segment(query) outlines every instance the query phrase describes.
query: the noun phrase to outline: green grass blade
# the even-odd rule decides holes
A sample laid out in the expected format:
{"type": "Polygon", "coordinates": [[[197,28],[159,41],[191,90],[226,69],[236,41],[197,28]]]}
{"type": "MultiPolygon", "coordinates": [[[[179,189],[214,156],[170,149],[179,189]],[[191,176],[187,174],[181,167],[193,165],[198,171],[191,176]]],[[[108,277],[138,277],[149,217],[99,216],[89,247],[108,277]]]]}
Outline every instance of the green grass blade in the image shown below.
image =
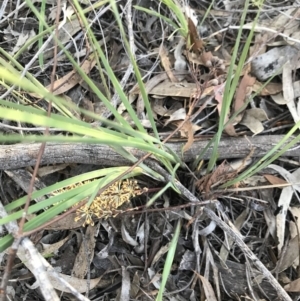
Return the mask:
{"type": "MultiPolygon", "coordinates": [[[[41,35],[44,29],[43,23],[45,22],[45,14],[46,4],[46,0],[42,0],[41,3],[41,7],[40,14],[43,21],[39,20],[39,31],[40,37],[38,41],[39,50],[42,47],[43,43],[43,35],[41,35]]],[[[43,69],[44,63],[44,56],[42,52],[39,56],[39,64],[41,69],[43,69]]]]}
{"type": "MultiPolygon", "coordinates": [[[[132,65],[133,65],[134,72],[138,83],[147,113],[150,122],[154,133],[154,135],[159,141],[159,135],[157,130],[155,121],[153,115],[152,110],[144,84],[138,66],[134,57],[132,53],[123,27],[115,1],[111,0],[111,4],[115,17],[116,20],[119,26],[120,31],[123,38],[124,43],[132,65]]],[[[131,109],[132,108],[128,100],[126,98],[126,102],[124,104],[128,112],[128,105],[131,109]]]]}
{"type": "MultiPolygon", "coordinates": [[[[94,46],[97,53],[101,59],[101,61],[106,71],[108,76],[112,83],[122,102],[125,106],[130,116],[139,130],[143,132],[147,132],[146,131],[139,120],[135,112],[129,102],[124,92],[109,63],[99,44],[90,28],[88,22],[78,1],[74,0],[74,4],[79,14],[84,25],[87,30],[87,33],[92,45],[94,46]]],[[[108,100],[105,104],[109,108],[113,108],[111,110],[117,120],[126,126],[130,126],[125,120],[110,103],[108,100]]],[[[84,78],[89,86],[93,89],[94,87],[90,86],[89,80],[84,78]]]]}
{"type": "Polygon", "coordinates": [[[142,11],[150,15],[155,16],[162,19],[163,20],[168,24],[172,26],[177,32],[178,30],[181,36],[185,36],[187,33],[174,22],[170,19],[166,17],[155,11],[142,7],[135,5],[136,6],[132,6],[137,10],[142,11]]]}
{"type": "Polygon", "coordinates": [[[175,253],[177,246],[178,241],[181,228],[181,220],[178,220],[175,231],[174,235],[170,244],[170,248],[168,252],[167,256],[162,275],[162,279],[160,287],[158,294],[156,298],[156,301],[163,301],[163,292],[164,292],[168,277],[169,277],[175,253]]]}
{"type": "MultiPolygon", "coordinates": [[[[237,86],[237,80],[241,73],[236,73],[235,78],[234,76],[234,81],[232,81],[233,75],[234,64],[236,61],[239,47],[242,33],[242,28],[246,18],[247,12],[249,5],[249,0],[246,0],[245,3],[243,13],[241,18],[240,27],[237,37],[229,69],[225,86],[221,111],[218,130],[214,144],[212,155],[210,160],[208,164],[207,171],[210,172],[213,168],[217,160],[218,154],[217,155],[220,140],[223,132],[226,117],[229,111],[233,96],[237,86]]],[[[249,49],[244,49],[247,51],[249,49]]],[[[252,30],[253,32],[253,27],[252,30]]]]}
{"type": "Polygon", "coordinates": [[[264,168],[265,168],[275,160],[285,153],[287,150],[291,148],[295,145],[300,141],[300,135],[298,135],[288,143],[280,150],[279,150],[287,141],[292,136],[295,131],[299,129],[300,125],[300,120],[284,137],[279,143],[254,165],[246,170],[241,174],[233,180],[227,182],[221,186],[221,188],[225,188],[235,184],[255,174],[264,168]]]}

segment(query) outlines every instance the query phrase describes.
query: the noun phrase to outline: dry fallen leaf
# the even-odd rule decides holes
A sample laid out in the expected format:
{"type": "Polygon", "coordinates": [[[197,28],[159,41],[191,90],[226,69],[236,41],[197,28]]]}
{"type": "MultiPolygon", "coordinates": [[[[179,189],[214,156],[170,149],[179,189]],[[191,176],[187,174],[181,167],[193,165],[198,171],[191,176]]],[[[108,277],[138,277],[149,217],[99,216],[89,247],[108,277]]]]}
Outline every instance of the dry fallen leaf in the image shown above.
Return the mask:
{"type": "Polygon", "coordinates": [[[300,122],[300,117],[297,110],[294,99],[295,99],[294,91],[293,87],[292,78],[292,65],[290,61],[286,61],[288,62],[283,66],[282,78],[283,86],[283,94],[285,101],[286,99],[286,104],[296,124],[299,120],[300,122]]]}
{"type": "MultiPolygon", "coordinates": [[[[88,98],[84,97],[81,102],[80,105],[80,107],[92,113],[94,113],[94,105],[88,98]]],[[[83,113],[82,115],[83,115],[82,121],[83,119],[84,121],[89,123],[93,121],[94,119],[91,117],[83,113]]]]}
{"type": "MultiPolygon", "coordinates": [[[[215,98],[218,103],[217,108],[220,116],[222,107],[223,100],[224,84],[222,84],[214,87],[215,98]]],[[[226,133],[230,136],[237,136],[234,127],[232,123],[229,123],[225,128],[226,133]]],[[[228,113],[227,116],[225,118],[225,124],[229,119],[228,113]]]]}
{"type": "Polygon", "coordinates": [[[165,116],[165,115],[168,111],[168,110],[164,105],[165,99],[152,99],[151,102],[151,107],[155,115],[165,116]]]}
{"type": "MultiPolygon", "coordinates": [[[[289,210],[293,217],[293,220],[290,220],[289,225],[291,241],[290,240],[288,248],[294,247],[292,246],[290,246],[290,242],[294,239],[296,240],[296,246],[294,246],[296,253],[298,253],[295,259],[295,260],[292,261],[294,269],[295,267],[296,269],[299,265],[299,253],[297,252],[299,248],[299,237],[298,237],[300,229],[300,208],[298,207],[290,207],[290,209],[289,210]]],[[[289,254],[285,254],[285,256],[287,255],[289,254]]],[[[290,250],[286,251],[289,252],[290,250]]]]}
{"type": "Polygon", "coordinates": [[[129,301],[130,299],[130,292],[131,288],[130,275],[128,270],[123,266],[122,267],[122,284],[120,292],[117,296],[116,299],[116,301],[129,301]]]}
{"type": "Polygon", "coordinates": [[[300,191],[300,185],[297,183],[300,183],[300,168],[296,169],[293,173],[291,173],[282,167],[274,164],[271,164],[267,167],[275,170],[292,185],[285,187],[281,190],[280,196],[278,202],[278,207],[280,210],[276,216],[276,226],[278,242],[277,249],[278,247],[278,253],[280,253],[284,244],[285,238],[285,232],[286,216],[295,190],[300,191]]]}
{"type": "Polygon", "coordinates": [[[204,43],[200,38],[198,34],[197,30],[194,23],[191,18],[188,18],[188,25],[189,33],[191,48],[192,51],[197,54],[201,54],[204,48],[204,43]]]}
{"type": "Polygon", "coordinates": [[[264,129],[263,124],[262,126],[262,121],[264,121],[268,119],[267,115],[266,115],[265,111],[259,108],[255,108],[247,110],[246,110],[242,120],[242,121],[239,123],[244,125],[247,127],[255,134],[257,134],[263,131],[264,129]]]}
{"type": "Polygon", "coordinates": [[[286,101],[283,96],[283,93],[277,93],[279,94],[271,95],[272,100],[277,104],[280,105],[286,105],[286,101]]]}
{"type": "Polygon", "coordinates": [[[36,34],[34,30],[29,31],[31,32],[22,32],[19,36],[17,42],[16,42],[12,51],[10,51],[10,54],[13,55],[24,45],[27,41],[35,36],[36,36],[36,34]]]}
{"type": "MultiPolygon", "coordinates": [[[[66,92],[75,86],[81,81],[82,81],[82,77],[74,70],[73,70],[67,74],[54,82],[54,88],[53,95],[58,95],[62,94],[66,92]]],[[[84,73],[89,74],[90,72],[94,67],[96,63],[96,59],[95,61],[93,54],[87,59],[85,60],[81,66],[81,69],[84,73]]],[[[40,98],[41,96],[35,93],[31,93],[29,94],[33,97],[40,98]]],[[[46,89],[50,89],[51,85],[47,85],[46,89]]]]}
{"type": "Polygon", "coordinates": [[[184,120],[186,116],[186,110],[185,108],[181,108],[177,110],[170,115],[168,120],[166,121],[164,125],[166,126],[167,125],[171,122],[173,121],[180,120],[184,120]]]}
{"type": "Polygon", "coordinates": [[[207,301],[217,301],[217,299],[214,292],[213,288],[209,281],[207,279],[196,272],[194,271],[199,278],[200,278],[203,285],[204,290],[206,298],[207,301]]]}
{"type": "Polygon", "coordinates": [[[159,52],[161,63],[164,69],[168,75],[169,78],[171,82],[178,82],[178,80],[174,75],[171,69],[171,65],[170,61],[168,57],[168,53],[166,48],[162,45],[159,50],[159,52]]]}
{"type": "Polygon", "coordinates": [[[181,127],[180,131],[182,136],[186,136],[188,139],[186,143],[183,148],[183,153],[190,149],[194,141],[194,136],[195,128],[200,128],[196,124],[194,128],[193,124],[192,124],[189,120],[184,123],[185,124],[181,127]]]}
{"type": "Polygon", "coordinates": [[[252,88],[256,80],[255,78],[251,76],[246,72],[245,73],[242,79],[236,92],[234,103],[234,113],[238,111],[245,103],[246,97],[250,95],[252,91],[252,88]]]}
{"type": "Polygon", "coordinates": [[[258,81],[256,81],[253,86],[253,91],[257,93],[262,96],[274,95],[277,94],[282,91],[282,83],[273,83],[271,82],[267,84],[263,87],[264,84],[258,81]]]}
{"type": "Polygon", "coordinates": [[[72,272],[72,276],[82,279],[86,276],[89,266],[93,260],[96,241],[96,240],[95,236],[97,231],[97,227],[89,225],[85,233],[85,236],[81,243],[80,248],[75,260],[72,272]],[[87,259],[87,255],[88,253],[89,257],[87,259]]]}
{"type": "Polygon", "coordinates": [[[284,180],[278,177],[274,176],[270,174],[265,174],[264,176],[271,184],[277,186],[275,185],[282,184],[286,184],[288,183],[284,180]]]}
{"type": "Polygon", "coordinates": [[[138,273],[138,271],[136,271],[133,277],[132,284],[131,282],[130,294],[130,298],[135,299],[136,299],[137,296],[140,289],[140,277],[138,273]]]}
{"type": "Polygon", "coordinates": [[[59,248],[65,244],[65,242],[69,240],[70,238],[70,236],[68,236],[63,239],[55,243],[51,244],[47,244],[42,242],[44,241],[40,241],[40,242],[43,247],[43,252],[42,250],[41,255],[46,257],[47,255],[52,254],[58,251],[59,248]]]}
{"type": "Polygon", "coordinates": [[[196,186],[199,191],[204,191],[207,193],[209,193],[212,185],[219,182],[219,183],[225,179],[229,180],[229,175],[227,178],[226,175],[231,169],[228,165],[225,164],[225,161],[222,162],[222,163],[218,165],[218,166],[212,173],[208,174],[201,178],[196,182],[196,186]]]}
{"type": "Polygon", "coordinates": [[[284,286],[284,289],[288,292],[300,292],[300,278],[297,279],[284,286]]]}
{"type": "Polygon", "coordinates": [[[277,261],[276,266],[276,268],[275,268],[278,273],[280,273],[292,266],[295,261],[295,260],[299,258],[299,242],[298,237],[294,237],[288,242],[288,246],[287,247],[286,252],[283,256],[283,258],[281,258],[277,261]]]}
{"type": "MultiPolygon", "coordinates": [[[[233,245],[235,241],[231,236],[228,236],[225,240],[224,238],[224,242],[221,248],[220,253],[219,255],[223,262],[226,262],[230,253],[230,250],[233,245]]],[[[243,210],[241,214],[235,219],[234,224],[235,228],[238,230],[240,230],[244,224],[249,212],[249,208],[248,207],[244,210],[243,210]]]]}

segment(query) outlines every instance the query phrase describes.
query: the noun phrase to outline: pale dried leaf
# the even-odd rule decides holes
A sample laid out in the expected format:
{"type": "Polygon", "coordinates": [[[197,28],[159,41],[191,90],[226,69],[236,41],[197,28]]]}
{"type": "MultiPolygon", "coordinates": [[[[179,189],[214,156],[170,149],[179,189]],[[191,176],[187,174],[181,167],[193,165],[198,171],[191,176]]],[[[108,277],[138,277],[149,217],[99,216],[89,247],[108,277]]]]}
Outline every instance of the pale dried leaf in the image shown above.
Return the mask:
{"type": "Polygon", "coordinates": [[[184,153],[191,148],[194,141],[194,129],[197,128],[199,128],[199,126],[195,125],[195,128],[194,126],[190,120],[186,121],[184,125],[182,126],[180,130],[181,134],[186,136],[188,139],[186,143],[183,148],[183,153],[184,153]]]}
{"type": "MultiPolygon", "coordinates": [[[[129,92],[128,98],[129,104],[131,104],[136,100],[137,96],[137,95],[130,93],[129,92]]],[[[123,104],[125,103],[121,103],[118,108],[117,110],[119,114],[122,114],[126,109],[125,105],[123,104]]],[[[105,107],[104,105],[102,111],[106,111],[107,109],[106,105],[105,107]]]]}
{"type": "Polygon", "coordinates": [[[253,86],[253,91],[257,93],[259,94],[257,95],[265,96],[274,95],[280,93],[282,90],[282,84],[280,83],[273,83],[271,82],[269,83],[263,87],[264,84],[263,84],[258,81],[256,81],[253,86]]]}
{"type": "MultiPolygon", "coordinates": [[[[83,97],[82,101],[81,99],[80,107],[85,110],[90,111],[88,112],[94,113],[94,105],[92,101],[86,97],[83,97]]],[[[91,123],[94,119],[86,114],[82,113],[83,117],[82,120],[88,123],[91,123]]]]}
{"type": "Polygon", "coordinates": [[[267,33],[263,32],[264,33],[257,33],[254,38],[255,39],[254,44],[254,45],[250,47],[249,57],[260,55],[266,52],[267,47],[268,37],[267,33]]]}
{"type": "Polygon", "coordinates": [[[288,292],[300,292],[300,278],[297,279],[284,286],[284,289],[288,292]]]}
{"type": "MultiPolygon", "coordinates": [[[[82,80],[82,78],[77,72],[73,71],[70,72],[58,80],[54,82],[54,90],[53,94],[56,95],[62,94],[66,92],[72,88],[82,80]],[[56,90],[56,87],[60,87],[58,88],[56,90]]],[[[86,59],[81,66],[81,69],[83,73],[89,74],[94,67],[96,63],[96,61],[93,55],[86,59]]],[[[45,88],[50,89],[50,85],[45,88]]]]}
{"type": "Polygon", "coordinates": [[[195,267],[196,257],[194,252],[187,249],[182,257],[181,262],[180,260],[179,270],[191,270],[195,269],[195,267]]]}
{"type": "Polygon", "coordinates": [[[300,96],[300,81],[297,81],[293,82],[293,84],[294,94],[295,98],[300,96]]]}
{"type": "MultiPolygon", "coordinates": [[[[80,120],[81,120],[81,117],[78,111],[77,111],[70,106],[68,108],[70,112],[71,112],[73,116],[80,120]]],[[[64,95],[59,96],[67,102],[74,105],[74,103],[71,97],[65,94],[62,94],[64,95]]]]}
{"type": "Polygon", "coordinates": [[[279,93],[275,95],[271,95],[271,97],[276,104],[281,105],[286,105],[286,100],[284,98],[282,93],[279,93]]]}
{"type": "Polygon", "coordinates": [[[206,298],[207,301],[217,301],[217,299],[216,297],[212,286],[206,278],[198,274],[199,279],[200,278],[203,285],[204,290],[206,298]]]}
{"type": "Polygon", "coordinates": [[[276,176],[269,174],[265,174],[264,176],[271,184],[275,186],[279,184],[286,184],[288,183],[284,180],[276,176]]]}
{"type": "MultiPolygon", "coordinates": [[[[297,240],[298,246],[294,248],[297,250],[298,256],[296,256],[296,258],[293,262],[294,269],[295,268],[297,268],[299,264],[299,239],[298,235],[300,231],[300,208],[296,207],[291,207],[290,210],[290,212],[293,216],[296,223],[292,220],[289,222],[290,234],[291,239],[295,239],[294,238],[297,240]]],[[[289,250],[286,251],[289,253],[289,250]]],[[[288,248],[290,248],[289,245],[288,248]]],[[[288,256],[290,256],[289,254],[288,256]]]]}
{"type": "MultiPolygon", "coordinates": [[[[227,259],[232,246],[234,242],[234,238],[233,238],[229,236],[223,243],[220,252],[220,257],[225,263],[227,259]]],[[[234,227],[235,226],[237,230],[240,230],[242,227],[248,215],[249,210],[247,207],[236,219],[234,223],[234,227]]]]}
{"type": "Polygon", "coordinates": [[[216,227],[216,223],[214,221],[210,221],[209,225],[204,228],[201,230],[199,230],[198,234],[201,236],[207,236],[211,234],[215,229],[216,227]]]}
{"type": "MultiPolygon", "coordinates": [[[[213,87],[214,89],[215,98],[218,103],[217,107],[219,115],[221,114],[223,100],[224,84],[223,84],[213,87]]],[[[235,136],[237,135],[233,125],[232,123],[229,123],[225,128],[226,133],[230,136],[235,136]]],[[[225,115],[225,122],[226,124],[229,119],[229,111],[226,117],[225,115]]]]}
{"type": "MultiPolygon", "coordinates": [[[[195,83],[174,83],[167,81],[164,82],[157,85],[149,91],[149,94],[153,95],[164,96],[169,96],[178,97],[189,98],[194,95],[195,95],[199,92],[195,83]]],[[[207,96],[210,96],[214,94],[214,86],[210,86],[205,89],[201,94],[200,99],[202,99],[207,96]]]]}
{"type": "Polygon", "coordinates": [[[168,242],[166,245],[161,247],[154,257],[152,262],[151,265],[152,266],[166,253],[167,253],[170,247],[171,242],[168,242]]]}
{"type": "MultiPolygon", "coordinates": [[[[81,26],[80,22],[77,18],[75,19],[70,21],[64,24],[59,30],[58,38],[61,43],[64,44],[70,41],[72,36],[74,36],[80,29],[81,31],[81,26]]],[[[54,42],[50,42],[52,43],[49,43],[48,48],[50,51],[47,51],[47,54],[49,57],[50,53],[53,53],[53,49],[50,49],[54,46],[54,42]]],[[[54,20],[56,16],[56,12],[55,15],[54,20]]]]}
{"type": "Polygon", "coordinates": [[[288,182],[293,185],[286,187],[282,189],[280,197],[278,203],[278,207],[280,210],[276,217],[277,236],[278,240],[278,252],[280,253],[284,244],[285,231],[285,227],[286,217],[295,188],[298,192],[300,189],[300,185],[296,183],[300,183],[300,168],[298,169],[292,174],[282,167],[271,163],[268,167],[273,169],[280,173],[288,182]]]}
{"type": "Polygon", "coordinates": [[[264,121],[268,119],[267,115],[266,115],[265,111],[259,108],[253,108],[246,111],[246,112],[248,116],[249,116],[249,115],[254,117],[255,118],[260,121],[264,121]]]}
{"type": "Polygon", "coordinates": [[[294,94],[293,86],[292,81],[292,67],[290,61],[287,61],[287,62],[283,67],[282,79],[283,83],[283,95],[286,102],[288,108],[296,124],[300,119],[300,117],[298,114],[294,100],[295,97],[294,94]]]}
{"type": "Polygon", "coordinates": [[[153,99],[151,103],[151,107],[153,111],[153,112],[161,116],[165,116],[165,115],[168,111],[168,109],[164,107],[164,104],[163,106],[165,100],[163,99],[154,99],[154,101],[153,99]]]}
{"type": "Polygon", "coordinates": [[[98,227],[89,225],[87,228],[84,238],[81,243],[80,248],[75,260],[72,272],[72,276],[76,277],[80,279],[84,279],[88,271],[89,266],[93,260],[95,247],[96,243],[96,239],[95,237],[97,232],[97,228],[98,227]]]}
{"type": "Polygon", "coordinates": [[[133,277],[132,284],[131,282],[130,294],[130,298],[132,299],[136,299],[137,296],[139,291],[140,283],[140,276],[138,271],[136,271],[133,277]]]}
{"type": "Polygon", "coordinates": [[[71,17],[74,13],[75,12],[72,6],[70,5],[65,8],[63,8],[64,16],[68,19],[72,18],[71,17]]]}
{"type": "MultiPolygon", "coordinates": [[[[73,70],[61,78],[55,81],[53,86],[54,90],[53,95],[59,95],[65,93],[76,85],[81,81],[82,81],[82,77],[75,71],[73,70]]],[[[94,67],[96,63],[96,61],[93,55],[92,55],[87,59],[85,60],[81,66],[81,70],[87,74],[91,73],[90,72],[94,67]]],[[[30,93],[31,96],[37,98],[42,97],[38,94],[34,93],[30,93]]],[[[51,85],[47,85],[46,89],[50,89],[51,85]]]]}
{"type": "Polygon", "coordinates": [[[41,177],[51,174],[55,172],[63,170],[69,166],[71,164],[56,164],[58,165],[54,165],[44,166],[40,167],[38,171],[38,176],[41,177]]]}
{"type": "Polygon", "coordinates": [[[154,285],[156,289],[159,289],[160,287],[160,282],[159,282],[161,278],[161,274],[157,273],[156,274],[153,268],[149,268],[147,269],[150,280],[151,279],[150,283],[154,285]]]}
{"type": "Polygon", "coordinates": [[[265,129],[264,128],[261,121],[267,120],[268,118],[266,114],[262,109],[258,108],[254,108],[252,109],[246,110],[242,120],[240,123],[244,125],[250,129],[254,134],[257,134],[263,131],[265,129]]]}
{"type": "Polygon", "coordinates": [[[252,176],[250,177],[246,178],[248,179],[243,180],[243,183],[247,186],[254,186],[252,187],[256,186],[263,185],[261,184],[266,183],[266,181],[264,177],[262,176],[252,176]]]}
{"type": "MultiPolygon", "coordinates": [[[[299,23],[297,20],[298,16],[299,18],[300,9],[298,8],[288,8],[290,9],[286,10],[284,14],[278,14],[278,16],[269,20],[265,20],[266,25],[270,28],[276,30],[282,30],[283,28],[283,33],[287,36],[289,36],[299,29],[299,23]]],[[[271,33],[268,34],[271,35],[271,33]]]]}
{"type": "Polygon", "coordinates": [[[299,192],[300,192],[300,168],[296,169],[293,173],[291,173],[282,167],[274,164],[271,164],[267,167],[275,170],[284,178],[285,178],[288,183],[290,183],[293,188],[299,192]]]}
{"type": "Polygon", "coordinates": [[[144,252],[145,243],[145,223],[142,223],[137,232],[136,236],[136,240],[137,240],[139,244],[138,246],[134,248],[135,252],[137,252],[139,254],[143,252],[144,252]]]}
{"type": "Polygon", "coordinates": [[[118,295],[116,299],[118,301],[129,301],[130,299],[130,290],[131,288],[130,275],[126,268],[123,265],[122,268],[122,282],[121,291],[118,295]]]}
{"type": "Polygon", "coordinates": [[[185,44],[185,40],[182,36],[182,38],[180,38],[178,43],[175,48],[174,53],[175,61],[174,65],[174,69],[177,71],[185,71],[187,68],[187,64],[185,59],[182,54],[182,48],[185,44]]]}
{"type": "Polygon", "coordinates": [[[131,237],[124,224],[124,222],[122,219],[122,224],[121,229],[122,239],[128,244],[135,247],[138,246],[138,242],[131,237]]]}
{"type": "Polygon", "coordinates": [[[182,9],[186,15],[186,17],[190,18],[193,22],[196,27],[198,24],[198,18],[197,14],[194,9],[192,9],[189,5],[185,5],[182,9]]]}
{"type": "Polygon", "coordinates": [[[51,254],[56,253],[59,248],[64,245],[67,240],[70,239],[70,236],[68,236],[63,239],[57,242],[52,244],[48,244],[41,242],[41,243],[43,247],[43,251],[41,253],[42,256],[45,256],[51,254]]]}
{"type": "Polygon", "coordinates": [[[170,122],[178,120],[184,120],[186,116],[186,112],[185,108],[180,108],[182,109],[177,110],[170,115],[168,120],[165,122],[165,126],[169,124],[170,122]]]}
{"type": "MultiPolygon", "coordinates": [[[[152,127],[152,125],[149,119],[144,119],[140,120],[140,121],[144,128],[146,128],[151,129],[152,127]]],[[[133,122],[130,123],[134,128],[135,124],[134,122],[133,122]]]]}
{"type": "Polygon", "coordinates": [[[12,51],[8,53],[10,53],[12,55],[14,55],[27,41],[36,35],[35,31],[33,30],[29,31],[31,32],[22,32],[19,36],[17,41],[12,51]]]}
{"type": "Polygon", "coordinates": [[[298,207],[291,207],[290,210],[296,222],[296,225],[295,222],[291,220],[290,223],[290,234],[291,238],[293,238],[297,236],[300,230],[300,208],[298,207]],[[298,232],[297,230],[298,227],[298,232]]]}
{"type": "MultiPolygon", "coordinates": [[[[160,83],[166,80],[167,80],[167,74],[163,73],[151,78],[147,83],[146,83],[144,88],[145,88],[146,93],[151,94],[150,91],[154,88],[160,83]]],[[[144,104],[142,99],[142,95],[139,87],[137,83],[131,90],[129,93],[129,98],[130,104],[134,99],[135,101],[135,94],[139,94],[138,95],[137,103],[139,104],[139,112],[143,112],[144,110],[144,104]]],[[[118,112],[121,113],[125,110],[125,106],[122,103],[118,109],[118,112]]]]}
{"type": "Polygon", "coordinates": [[[252,88],[256,80],[255,78],[251,76],[246,72],[243,77],[240,83],[235,96],[234,105],[234,112],[237,112],[245,103],[246,97],[250,95],[252,91],[252,88]]]}
{"type": "Polygon", "coordinates": [[[171,82],[178,82],[178,80],[174,75],[171,69],[171,65],[170,61],[168,57],[168,52],[166,48],[162,45],[160,46],[159,52],[161,63],[169,78],[171,82]]]}
{"type": "Polygon", "coordinates": [[[250,165],[252,163],[252,159],[250,158],[245,159],[247,160],[243,159],[239,159],[233,160],[229,162],[229,166],[230,166],[232,171],[238,171],[238,172],[250,165]]]}

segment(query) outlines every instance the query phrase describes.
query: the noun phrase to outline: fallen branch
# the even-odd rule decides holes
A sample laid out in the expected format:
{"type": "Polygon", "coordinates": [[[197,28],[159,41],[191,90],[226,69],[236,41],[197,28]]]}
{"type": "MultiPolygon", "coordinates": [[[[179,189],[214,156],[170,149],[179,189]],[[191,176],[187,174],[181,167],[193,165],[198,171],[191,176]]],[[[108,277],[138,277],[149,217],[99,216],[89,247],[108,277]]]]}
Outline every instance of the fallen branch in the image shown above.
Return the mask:
{"type": "MultiPolygon", "coordinates": [[[[76,163],[91,164],[107,166],[116,166],[127,165],[130,163],[108,146],[102,145],[78,143],[47,143],[46,148],[41,161],[41,165],[67,163],[76,163]]],[[[254,146],[255,150],[252,157],[261,157],[273,148],[284,136],[282,135],[271,135],[269,136],[260,136],[243,138],[245,137],[235,138],[231,137],[222,139],[219,146],[219,159],[245,158],[254,146]]],[[[30,143],[26,144],[4,145],[0,146],[0,169],[4,170],[21,168],[35,165],[40,143],[30,143]]],[[[202,149],[206,147],[208,140],[203,141],[194,141],[191,149],[184,153],[182,159],[185,162],[189,162],[195,159],[202,149]]],[[[185,142],[171,142],[166,144],[171,150],[181,157],[182,149],[185,144],[185,142]]],[[[285,156],[299,156],[299,149],[291,149],[285,153],[285,156]]],[[[130,149],[131,153],[139,159],[146,153],[135,149],[130,149]]],[[[203,157],[203,159],[209,159],[212,153],[212,147],[210,147],[203,157]]]]}

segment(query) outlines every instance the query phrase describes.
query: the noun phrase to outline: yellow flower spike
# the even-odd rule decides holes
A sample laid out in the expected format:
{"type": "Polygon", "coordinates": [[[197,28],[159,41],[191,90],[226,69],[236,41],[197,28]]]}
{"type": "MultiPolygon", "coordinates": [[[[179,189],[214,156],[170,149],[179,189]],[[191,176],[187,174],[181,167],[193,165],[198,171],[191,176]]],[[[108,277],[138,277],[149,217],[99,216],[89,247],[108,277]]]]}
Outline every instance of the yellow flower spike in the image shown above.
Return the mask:
{"type": "MultiPolygon", "coordinates": [[[[88,225],[94,225],[93,216],[100,218],[116,217],[119,214],[114,212],[123,204],[129,202],[131,198],[141,194],[145,191],[145,189],[141,190],[141,189],[138,185],[136,180],[131,180],[127,179],[123,181],[118,181],[110,186],[100,195],[96,197],[89,207],[86,204],[76,210],[76,216],[74,220],[76,222],[84,218],[83,226],[88,225]]],[[[69,190],[82,185],[91,181],[84,181],[86,182],[71,185],[67,187],[55,192],[60,193],[64,191],[69,190]]]]}

